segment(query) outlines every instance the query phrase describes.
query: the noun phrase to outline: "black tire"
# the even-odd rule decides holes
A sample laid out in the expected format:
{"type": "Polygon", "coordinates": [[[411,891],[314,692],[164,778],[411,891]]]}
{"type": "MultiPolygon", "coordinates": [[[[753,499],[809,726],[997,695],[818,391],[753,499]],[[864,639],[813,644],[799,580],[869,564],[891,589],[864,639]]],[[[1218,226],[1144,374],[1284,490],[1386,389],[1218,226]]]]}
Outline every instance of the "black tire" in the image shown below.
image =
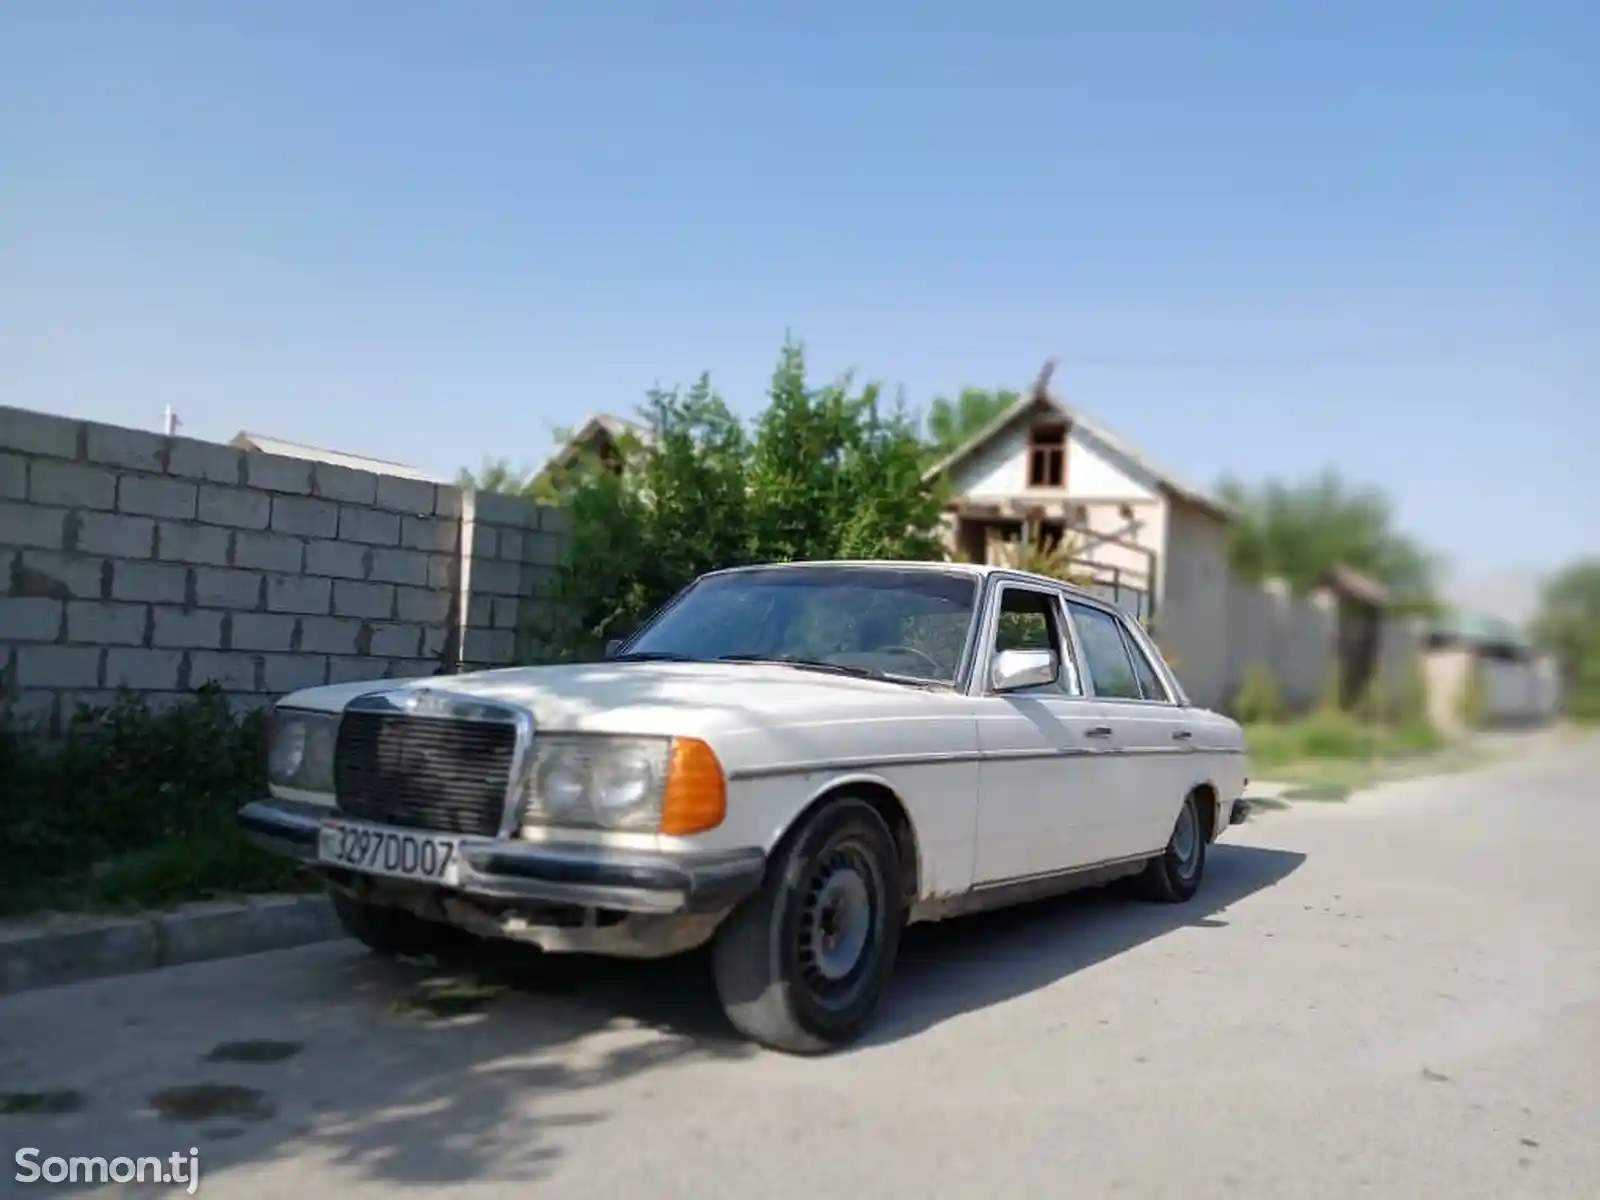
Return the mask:
{"type": "Polygon", "coordinates": [[[347,933],[375,953],[385,957],[420,957],[438,954],[450,946],[450,927],[426,920],[402,909],[361,901],[337,889],[330,888],[329,892],[337,918],[347,933]]]}
{"type": "Polygon", "coordinates": [[[719,999],[731,1023],[745,1036],[766,1047],[793,1054],[819,1054],[851,1043],[867,1028],[885,992],[894,968],[905,911],[896,839],[876,809],[856,798],[843,798],[827,804],[786,837],[772,857],[762,888],[734,911],[719,929],[712,948],[712,968],[719,999]],[[858,932],[861,938],[859,955],[851,955],[858,932]],[[839,911],[850,927],[841,929],[839,911]]]}
{"type": "Polygon", "coordinates": [[[1136,880],[1139,892],[1148,900],[1165,903],[1182,903],[1193,897],[1199,889],[1205,870],[1207,851],[1206,824],[1195,796],[1191,795],[1184,800],[1165,852],[1149,860],[1136,880]]]}

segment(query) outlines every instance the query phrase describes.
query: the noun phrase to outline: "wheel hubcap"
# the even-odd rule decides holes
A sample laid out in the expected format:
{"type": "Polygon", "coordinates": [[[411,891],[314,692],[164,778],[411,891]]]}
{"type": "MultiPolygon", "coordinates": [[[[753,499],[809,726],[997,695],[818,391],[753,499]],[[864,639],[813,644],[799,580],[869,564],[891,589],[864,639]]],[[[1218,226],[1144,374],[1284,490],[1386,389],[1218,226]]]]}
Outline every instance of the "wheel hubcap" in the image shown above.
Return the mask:
{"type": "Polygon", "coordinates": [[[825,988],[845,980],[863,963],[871,936],[873,920],[871,869],[855,852],[842,847],[828,856],[813,874],[801,914],[800,932],[800,963],[808,982],[825,988]]]}
{"type": "Polygon", "coordinates": [[[1185,803],[1177,822],[1172,839],[1171,848],[1179,873],[1186,878],[1193,873],[1198,857],[1200,845],[1198,820],[1192,803],[1185,803]]]}

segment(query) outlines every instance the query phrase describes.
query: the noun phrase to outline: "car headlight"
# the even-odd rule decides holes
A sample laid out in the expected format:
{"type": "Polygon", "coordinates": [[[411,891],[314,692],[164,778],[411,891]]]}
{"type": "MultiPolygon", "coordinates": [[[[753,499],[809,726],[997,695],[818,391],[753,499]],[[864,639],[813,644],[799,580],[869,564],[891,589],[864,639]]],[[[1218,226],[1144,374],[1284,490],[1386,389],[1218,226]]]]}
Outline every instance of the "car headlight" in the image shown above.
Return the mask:
{"type": "Polygon", "coordinates": [[[334,749],[339,715],[303,710],[277,708],[270,715],[268,725],[268,783],[279,787],[303,791],[330,794],[334,791],[333,770],[334,749]]]}
{"type": "Polygon", "coordinates": [[[714,827],[725,815],[725,778],[709,746],[695,739],[543,734],[534,739],[534,761],[524,797],[522,824],[525,828],[554,826],[690,834],[714,827]]]}

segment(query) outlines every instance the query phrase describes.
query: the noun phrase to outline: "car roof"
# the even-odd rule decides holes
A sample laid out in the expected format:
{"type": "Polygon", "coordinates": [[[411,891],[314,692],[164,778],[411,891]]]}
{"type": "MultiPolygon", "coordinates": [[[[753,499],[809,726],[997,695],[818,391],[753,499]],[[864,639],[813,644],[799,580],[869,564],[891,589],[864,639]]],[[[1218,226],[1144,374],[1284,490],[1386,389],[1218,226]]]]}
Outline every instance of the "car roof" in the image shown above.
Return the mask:
{"type": "Polygon", "coordinates": [[[920,560],[808,560],[754,564],[708,572],[707,576],[746,572],[786,570],[815,567],[844,568],[892,568],[968,575],[979,578],[999,574],[1045,585],[1079,595],[1097,603],[1105,602],[1080,586],[1064,580],[1002,565],[920,560]]]}

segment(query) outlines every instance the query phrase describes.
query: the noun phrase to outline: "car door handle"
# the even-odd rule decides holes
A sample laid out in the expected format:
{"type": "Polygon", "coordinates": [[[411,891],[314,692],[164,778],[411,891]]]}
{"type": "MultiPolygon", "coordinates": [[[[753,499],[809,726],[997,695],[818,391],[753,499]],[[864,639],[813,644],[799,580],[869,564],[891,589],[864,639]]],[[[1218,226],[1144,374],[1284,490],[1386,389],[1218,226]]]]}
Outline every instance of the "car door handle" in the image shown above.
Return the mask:
{"type": "Polygon", "coordinates": [[[1180,729],[1173,731],[1172,736],[1174,740],[1186,741],[1192,738],[1192,731],[1180,729]]]}
{"type": "Polygon", "coordinates": [[[1112,728],[1108,726],[1098,726],[1089,728],[1084,735],[1089,738],[1103,738],[1111,736],[1113,732],[1112,728]]]}

